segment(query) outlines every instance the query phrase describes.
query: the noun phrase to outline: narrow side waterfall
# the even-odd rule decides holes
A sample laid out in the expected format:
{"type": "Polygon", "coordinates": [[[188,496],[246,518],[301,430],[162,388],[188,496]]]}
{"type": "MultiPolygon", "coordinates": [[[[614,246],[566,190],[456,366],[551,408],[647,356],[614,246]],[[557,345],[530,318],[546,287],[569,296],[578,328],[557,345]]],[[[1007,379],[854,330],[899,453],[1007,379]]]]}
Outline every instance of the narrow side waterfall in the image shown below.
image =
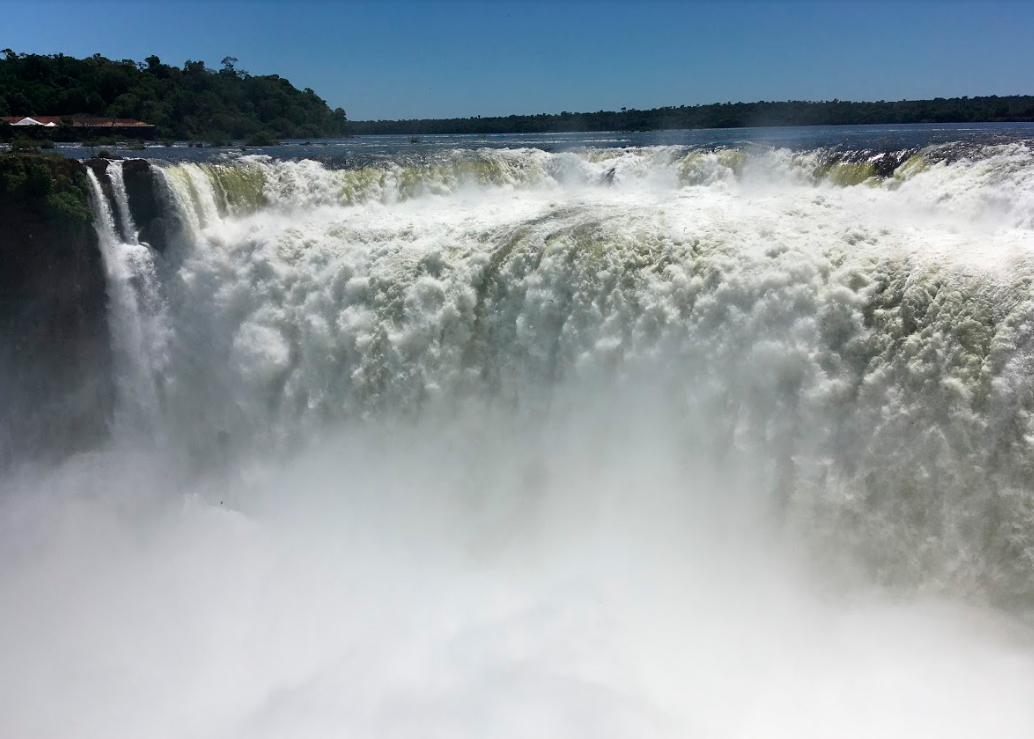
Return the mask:
{"type": "Polygon", "coordinates": [[[116,437],[128,440],[144,435],[152,440],[161,439],[161,384],[167,330],[164,299],[160,294],[152,251],[137,242],[120,166],[112,162],[108,171],[115,200],[129,238],[125,240],[119,235],[111,206],[94,171],[86,169],[91,188],[95,224],[108,280],[109,300],[109,316],[115,361],[116,385],[118,394],[114,432],[116,437]]]}
{"type": "Polygon", "coordinates": [[[123,163],[119,161],[110,161],[107,166],[106,173],[110,181],[115,202],[119,216],[119,220],[122,225],[122,242],[129,244],[139,244],[135,223],[130,210],[128,196],[126,189],[123,172],[123,163]]]}

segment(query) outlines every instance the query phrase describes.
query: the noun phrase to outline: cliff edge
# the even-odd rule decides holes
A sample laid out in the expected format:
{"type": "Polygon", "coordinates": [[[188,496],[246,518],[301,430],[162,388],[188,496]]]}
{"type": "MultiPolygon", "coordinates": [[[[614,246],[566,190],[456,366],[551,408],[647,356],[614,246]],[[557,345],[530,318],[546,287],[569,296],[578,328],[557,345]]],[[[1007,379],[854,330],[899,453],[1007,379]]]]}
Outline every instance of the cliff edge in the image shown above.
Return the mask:
{"type": "Polygon", "coordinates": [[[0,428],[0,469],[18,460],[58,457],[90,448],[107,437],[114,393],[112,380],[105,275],[89,202],[89,188],[83,163],[53,155],[33,153],[0,154],[0,407],[4,408],[5,419],[0,428]]]}

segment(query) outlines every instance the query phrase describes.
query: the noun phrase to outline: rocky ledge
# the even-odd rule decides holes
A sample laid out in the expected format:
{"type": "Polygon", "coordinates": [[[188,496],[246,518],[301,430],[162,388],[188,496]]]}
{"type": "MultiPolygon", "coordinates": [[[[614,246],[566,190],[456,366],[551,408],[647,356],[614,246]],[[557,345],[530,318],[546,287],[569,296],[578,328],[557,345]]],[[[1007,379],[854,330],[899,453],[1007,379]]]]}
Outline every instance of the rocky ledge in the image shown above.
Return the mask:
{"type": "MultiPolygon", "coordinates": [[[[158,186],[152,165],[145,159],[123,159],[121,163],[128,205],[140,241],[163,253],[166,250],[171,229],[167,218],[163,213],[158,194],[158,186]]],[[[83,161],[83,165],[91,168],[96,174],[109,199],[113,203],[107,171],[112,159],[94,158],[83,161]]],[[[114,212],[120,232],[124,233],[128,230],[120,221],[120,213],[114,212]]]]}
{"type": "Polygon", "coordinates": [[[105,273],[89,203],[89,187],[83,163],[52,154],[0,154],[0,405],[4,410],[0,425],[0,470],[19,460],[59,457],[94,446],[107,437],[114,396],[108,323],[105,273]]]}

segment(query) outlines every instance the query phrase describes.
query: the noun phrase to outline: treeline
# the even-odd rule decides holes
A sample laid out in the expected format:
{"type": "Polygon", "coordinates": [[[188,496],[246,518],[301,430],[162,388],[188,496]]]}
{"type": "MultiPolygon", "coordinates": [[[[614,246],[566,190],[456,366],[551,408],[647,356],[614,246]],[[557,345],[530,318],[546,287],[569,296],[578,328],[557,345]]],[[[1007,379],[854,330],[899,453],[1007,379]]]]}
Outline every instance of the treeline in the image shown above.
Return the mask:
{"type": "Polygon", "coordinates": [[[155,55],[142,62],[110,60],[98,54],[84,60],[62,55],[18,54],[7,48],[0,53],[0,115],[76,116],[83,115],[136,119],[154,125],[159,138],[210,140],[241,139],[254,136],[297,138],[340,136],[346,133],[346,112],[340,108],[332,110],[312,89],[299,90],[278,75],[255,76],[236,68],[236,58],[225,57],[218,72],[207,67],[203,61],[187,61],[182,68],[164,63],[155,55]]]}
{"type": "Polygon", "coordinates": [[[790,101],[784,102],[729,103],[610,112],[546,114],[502,117],[483,117],[426,120],[362,121],[349,123],[349,132],[359,135],[408,134],[478,134],[630,131],[781,126],[994,122],[1034,121],[1034,96],[988,96],[893,102],[847,102],[836,100],[825,102],[790,101]]]}

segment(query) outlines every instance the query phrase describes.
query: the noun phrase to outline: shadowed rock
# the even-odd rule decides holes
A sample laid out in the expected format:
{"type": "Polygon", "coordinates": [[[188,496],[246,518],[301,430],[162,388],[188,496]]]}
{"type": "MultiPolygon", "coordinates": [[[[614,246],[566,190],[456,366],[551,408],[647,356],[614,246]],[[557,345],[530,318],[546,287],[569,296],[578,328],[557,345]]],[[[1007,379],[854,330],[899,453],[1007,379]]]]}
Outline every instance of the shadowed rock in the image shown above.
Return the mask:
{"type": "Polygon", "coordinates": [[[27,458],[54,458],[92,447],[107,437],[114,392],[111,380],[105,273],[89,208],[84,164],[60,156],[38,155],[0,155],[0,407],[4,408],[0,426],[0,469],[27,458]]]}
{"type": "Polygon", "coordinates": [[[123,162],[123,174],[130,211],[139,233],[140,240],[160,252],[164,252],[168,244],[168,224],[162,214],[156,190],[157,186],[151,164],[144,159],[130,159],[123,162]]]}

